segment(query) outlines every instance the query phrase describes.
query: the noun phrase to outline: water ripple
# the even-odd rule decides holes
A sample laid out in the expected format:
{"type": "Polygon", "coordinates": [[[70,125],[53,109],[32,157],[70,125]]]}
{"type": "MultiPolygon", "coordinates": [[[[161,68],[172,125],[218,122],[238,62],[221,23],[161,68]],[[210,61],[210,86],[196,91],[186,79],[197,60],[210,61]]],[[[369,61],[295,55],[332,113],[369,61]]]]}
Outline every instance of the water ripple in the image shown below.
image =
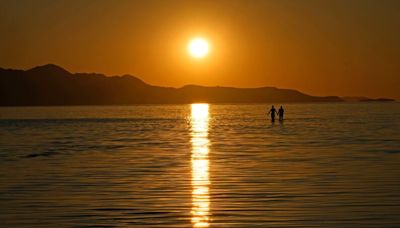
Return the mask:
{"type": "Polygon", "coordinates": [[[209,105],[206,114],[204,106],[194,113],[189,105],[168,106],[42,107],[0,108],[0,218],[2,227],[192,227],[199,226],[222,227],[397,227],[400,222],[400,135],[400,107],[399,103],[349,104],[285,104],[287,119],[283,122],[270,123],[266,118],[267,105],[209,105]]]}

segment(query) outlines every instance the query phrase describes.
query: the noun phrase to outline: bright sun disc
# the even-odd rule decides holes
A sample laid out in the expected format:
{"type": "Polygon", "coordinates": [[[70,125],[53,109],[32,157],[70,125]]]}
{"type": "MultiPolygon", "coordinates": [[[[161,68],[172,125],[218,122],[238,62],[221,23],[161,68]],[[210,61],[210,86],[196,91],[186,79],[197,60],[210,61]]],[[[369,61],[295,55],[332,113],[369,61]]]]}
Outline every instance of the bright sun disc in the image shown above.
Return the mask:
{"type": "Polygon", "coordinates": [[[192,40],[191,40],[188,46],[188,50],[191,56],[195,57],[196,58],[202,58],[206,56],[208,54],[209,50],[209,45],[207,41],[205,39],[201,38],[196,38],[192,40]]]}

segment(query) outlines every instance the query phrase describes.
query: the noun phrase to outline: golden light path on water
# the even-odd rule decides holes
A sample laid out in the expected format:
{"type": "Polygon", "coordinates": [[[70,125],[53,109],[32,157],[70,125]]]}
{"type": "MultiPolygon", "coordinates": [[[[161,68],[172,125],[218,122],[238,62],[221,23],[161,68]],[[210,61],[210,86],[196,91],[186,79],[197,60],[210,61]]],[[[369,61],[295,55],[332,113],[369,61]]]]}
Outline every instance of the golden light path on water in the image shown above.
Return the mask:
{"type": "Polygon", "coordinates": [[[208,131],[209,113],[209,104],[191,104],[191,141],[192,147],[191,164],[192,180],[191,178],[192,190],[192,211],[191,209],[193,227],[209,227],[210,198],[209,193],[209,187],[210,183],[209,176],[209,161],[208,157],[209,149],[208,131]]]}

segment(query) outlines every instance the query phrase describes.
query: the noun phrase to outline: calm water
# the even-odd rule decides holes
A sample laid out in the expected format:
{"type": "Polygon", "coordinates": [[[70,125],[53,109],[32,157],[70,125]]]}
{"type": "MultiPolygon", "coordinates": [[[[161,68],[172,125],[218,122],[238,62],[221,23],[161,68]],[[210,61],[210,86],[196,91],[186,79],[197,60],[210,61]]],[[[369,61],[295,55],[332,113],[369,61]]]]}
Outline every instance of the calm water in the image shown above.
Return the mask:
{"type": "Polygon", "coordinates": [[[400,223],[400,103],[344,104],[286,104],[286,120],[282,123],[271,124],[265,116],[267,105],[212,105],[73,107],[36,107],[0,108],[0,227],[107,227],[350,227],[398,227],[400,223]]]}

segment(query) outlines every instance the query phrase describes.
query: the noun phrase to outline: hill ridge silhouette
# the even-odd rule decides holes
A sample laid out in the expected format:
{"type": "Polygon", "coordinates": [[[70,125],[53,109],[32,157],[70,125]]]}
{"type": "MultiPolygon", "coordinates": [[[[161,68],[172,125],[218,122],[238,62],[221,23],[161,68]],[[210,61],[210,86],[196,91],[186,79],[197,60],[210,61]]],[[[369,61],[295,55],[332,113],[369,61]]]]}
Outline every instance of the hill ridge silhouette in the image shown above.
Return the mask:
{"type": "Polygon", "coordinates": [[[340,97],[334,96],[321,97],[308,95],[292,89],[284,89],[273,87],[241,88],[217,86],[206,86],[190,84],[178,88],[157,86],[146,83],[138,77],[126,74],[121,76],[107,76],[103,74],[95,73],[72,73],[57,65],[53,64],[48,64],[25,70],[20,70],[0,68],[0,106],[42,105],[118,105],[141,104],[179,104],[199,102],[218,103],[251,103],[292,102],[335,102],[344,101],[340,97]]]}

